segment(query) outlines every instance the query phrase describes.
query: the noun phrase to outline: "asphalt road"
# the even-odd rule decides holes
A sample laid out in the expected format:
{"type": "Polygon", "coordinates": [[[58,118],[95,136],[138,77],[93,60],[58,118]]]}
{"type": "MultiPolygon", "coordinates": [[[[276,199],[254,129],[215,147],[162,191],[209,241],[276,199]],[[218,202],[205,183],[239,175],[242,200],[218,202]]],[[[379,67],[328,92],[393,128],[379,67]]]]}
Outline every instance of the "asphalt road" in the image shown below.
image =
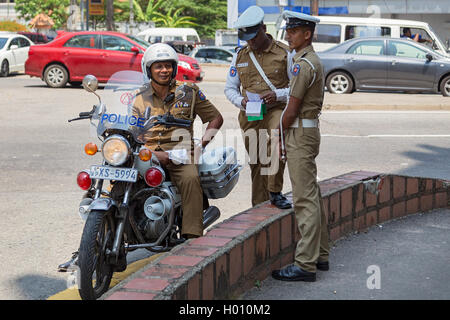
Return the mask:
{"type": "Polygon", "coordinates": [[[450,300],[450,272],[448,267],[450,260],[450,209],[441,209],[431,212],[417,214],[371,227],[367,232],[351,235],[336,242],[330,251],[330,270],[326,272],[318,271],[316,283],[278,281],[270,277],[260,283],[260,287],[255,287],[244,294],[239,298],[245,300],[405,300],[450,300]]]}
{"type": "MultiPolygon", "coordinates": [[[[95,96],[79,88],[50,89],[39,79],[21,75],[0,79],[0,127],[2,131],[0,138],[0,201],[1,205],[0,214],[2,231],[0,235],[0,299],[44,299],[67,288],[67,275],[56,272],[56,265],[68,259],[78,246],[83,224],[77,213],[77,207],[82,194],[75,181],[77,172],[101,161],[99,155],[92,158],[85,155],[83,149],[86,142],[97,142],[90,135],[87,122],[66,122],[82,111],[88,111],[97,100],[95,96]]],[[[442,109],[450,110],[450,99],[439,95],[356,93],[347,97],[326,95],[324,104],[331,105],[337,100],[349,99],[351,105],[350,110],[324,111],[321,118],[322,141],[321,152],[317,160],[319,179],[325,179],[354,170],[365,170],[450,179],[450,112],[442,109]],[[387,111],[358,110],[358,98],[366,110],[364,101],[377,102],[376,110],[383,106],[387,111]],[[402,101],[402,111],[388,111],[390,101],[402,101]],[[426,107],[433,105],[438,107],[420,111],[420,99],[427,100],[426,107]],[[408,101],[415,111],[407,111],[408,101]]],[[[234,145],[238,153],[238,159],[245,165],[237,185],[227,198],[210,202],[222,210],[222,220],[250,206],[250,175],[236,119],[238,111],[223,96],[224,82],[206,82],[200,85],[207,97],[217,106],[224,116],[223,138],[215,140],[213,145],[234,145]]],[[[130,257],[130,261],[149,255],[145,250],[130,257]]],[[[290,192],[291,188],[286,169],[284,192],[290,192]]],[[[200,135],[202,125],[197,121],[195,127],[196,136],[200,135]]]]}

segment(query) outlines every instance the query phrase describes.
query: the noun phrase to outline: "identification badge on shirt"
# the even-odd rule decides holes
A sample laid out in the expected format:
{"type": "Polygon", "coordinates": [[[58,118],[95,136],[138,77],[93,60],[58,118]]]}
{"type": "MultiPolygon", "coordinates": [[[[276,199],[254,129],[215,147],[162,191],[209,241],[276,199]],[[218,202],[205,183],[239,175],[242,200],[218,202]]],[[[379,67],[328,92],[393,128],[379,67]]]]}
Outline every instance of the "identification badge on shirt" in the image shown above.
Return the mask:
{"type": "Polygon", "coordinates": [[[239,68],[244,67],[248,67],[248,62],[244,62],[246,63],[241,63],[237,64],[238,69],[239,68]]]}

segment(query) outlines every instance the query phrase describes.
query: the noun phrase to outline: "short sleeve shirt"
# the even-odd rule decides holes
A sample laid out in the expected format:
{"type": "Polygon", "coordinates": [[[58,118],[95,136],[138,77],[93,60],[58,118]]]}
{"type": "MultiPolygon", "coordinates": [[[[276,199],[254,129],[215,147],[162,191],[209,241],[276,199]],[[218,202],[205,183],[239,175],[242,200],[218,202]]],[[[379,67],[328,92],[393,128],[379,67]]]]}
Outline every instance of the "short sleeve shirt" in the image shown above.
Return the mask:
{"type": "Polygon", "coordinates": [[[155,94],[151,86],[143,92],[137,95],[134,106],[140,114],[144,114],[147,107],[151,106],[151,116],[163,115],[169,111],[176,118],[187,120],[191,120],[192,124],[189,128],[175,127],[167,127],[163,125],[158,125],[150,129],[143,137],[146,142],[146,146],[152,150],[169,150],[177,148],[193,149],[193,121],[198,114],[203,123],[209,122],[218,117],[220,113],[211,102],[207,99],[205,95],[195,84],[185,83],[177,83],[172,85],[169,91],[169,95],[173,94],[174,98],[166,102],[155,94]]]}
{"type": "Polygon", "coordinates": [[[318,118],[322,108],[324,92],[324,84],[323,67],[318,56],[314,51],[311,45],[299,52],[293,57],[294,62],[291,70],[292,76],[290,83],[290,96],[297,98],[302,100],[302,105],[300,111],[300,118],[307,119],[314,119],[318,118]],[[307,59],[312,65],[312,66],[306,61],[302,59],[307,59]]]}

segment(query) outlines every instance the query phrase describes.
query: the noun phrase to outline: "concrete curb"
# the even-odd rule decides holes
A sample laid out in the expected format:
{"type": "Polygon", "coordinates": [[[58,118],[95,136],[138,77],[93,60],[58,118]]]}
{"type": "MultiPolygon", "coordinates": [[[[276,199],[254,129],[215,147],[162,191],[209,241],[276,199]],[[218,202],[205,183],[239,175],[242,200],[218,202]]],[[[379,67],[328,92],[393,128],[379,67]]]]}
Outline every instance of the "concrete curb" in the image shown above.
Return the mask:
{"type": "MultiPolygon", "coordinates": [[[[144,299],[162,300],[179,299],[197,300],[228,299],[235,298],[269,276],[271,270],[292,263],[296,244],[300,237],[296,224],[293,209],[281,210],[267,202],[237,214],[218,224],[201,238],[192,239],[164,254],[104,294],[101,299],[111,300],[144,299]]],[[[450,206],[450,181],[428,178],[403,176],[361,171],[356,171],[319,182],[328,220],[330,241],[335,241],[354,232],[366,230],[370,226],[407,215],[450,206]]]]}

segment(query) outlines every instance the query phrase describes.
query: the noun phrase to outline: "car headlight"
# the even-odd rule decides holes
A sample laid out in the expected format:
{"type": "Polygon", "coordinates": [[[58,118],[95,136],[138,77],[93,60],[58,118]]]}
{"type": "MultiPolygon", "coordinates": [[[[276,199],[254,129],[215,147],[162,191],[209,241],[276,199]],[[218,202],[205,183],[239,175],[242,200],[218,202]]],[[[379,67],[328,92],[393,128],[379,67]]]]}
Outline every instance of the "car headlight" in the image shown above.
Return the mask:
{"type": "Polygon", "coordinates": [[[191,68],[190,64],[184,61],[179,61],[178,64],[180,66],[183,68],[187,69],[191,69],[191,68]]]}
{"type": "Polygon", "coordinates": [[[130,146],[127,140],[121,136],[117,135],[112,136],[107,138],[104,142],[102,146],[102,153],[104,158],[110,165],[117,166],[121,165],[126,162],[129,156],[130,152],[130,146]]]}

